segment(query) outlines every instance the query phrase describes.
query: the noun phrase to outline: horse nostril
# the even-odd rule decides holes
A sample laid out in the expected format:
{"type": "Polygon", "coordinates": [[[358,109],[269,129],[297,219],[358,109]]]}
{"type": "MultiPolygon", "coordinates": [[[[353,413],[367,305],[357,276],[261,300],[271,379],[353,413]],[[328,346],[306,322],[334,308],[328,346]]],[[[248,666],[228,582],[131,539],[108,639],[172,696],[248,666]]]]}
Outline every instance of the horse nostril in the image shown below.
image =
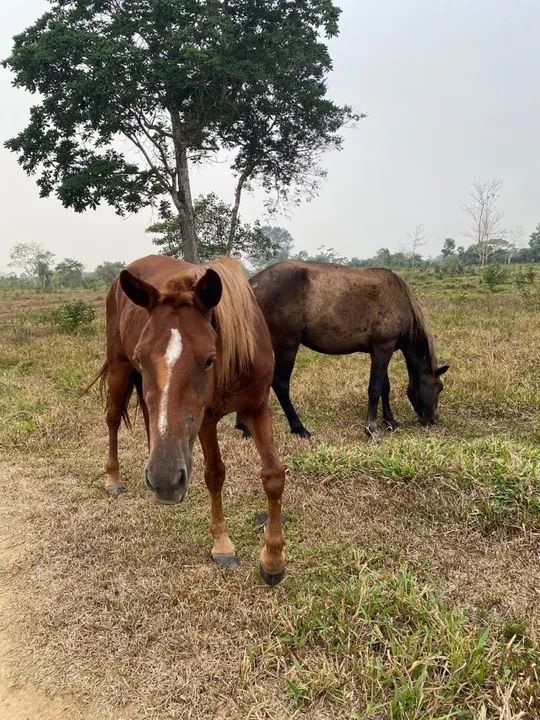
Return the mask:
{"type": "Polygon", "coordinates": [[[149,473],[148,468],[145,468],[145,482],[147,489],[151,490],[155,489],[154,488],[150,480],[150,476],[149,473]]]}
{"type": "Polygon", "coordinates": [[[185,468],[180,470],[180,471],[172,485],[176,490],[176,488],[180,489],[184,488],[187,484],[187,473],[185,468]]]}

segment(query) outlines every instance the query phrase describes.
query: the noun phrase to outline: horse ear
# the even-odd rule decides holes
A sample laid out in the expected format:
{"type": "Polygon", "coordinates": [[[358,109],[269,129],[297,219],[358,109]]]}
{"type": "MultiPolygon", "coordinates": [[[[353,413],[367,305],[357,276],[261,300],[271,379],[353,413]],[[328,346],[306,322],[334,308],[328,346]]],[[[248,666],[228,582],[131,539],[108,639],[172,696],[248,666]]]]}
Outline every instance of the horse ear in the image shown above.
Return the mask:
{"type": "Polygon", "coordinates": [[[158,303],[160,294],[158,290],[152,285],[137,277],[125,269],[121,271],[119,278],[122,289],[132,302],[140,306],[145,308],[149,311],[158,303]]]}
{"type": "Polygon", "coordinates": [[[438,377],[446,373],[448,370],[450,366],[449,364],[445,364],[437,369],[435,373],[436,377],[438,377]]]}
{"type": "Polygon", "coordinates": [[[218,273],[209,267],[194,287],[194,295],[197,302],[206,311],[210,310],[218,304],[222,295],[222,282],[218,273]]]}

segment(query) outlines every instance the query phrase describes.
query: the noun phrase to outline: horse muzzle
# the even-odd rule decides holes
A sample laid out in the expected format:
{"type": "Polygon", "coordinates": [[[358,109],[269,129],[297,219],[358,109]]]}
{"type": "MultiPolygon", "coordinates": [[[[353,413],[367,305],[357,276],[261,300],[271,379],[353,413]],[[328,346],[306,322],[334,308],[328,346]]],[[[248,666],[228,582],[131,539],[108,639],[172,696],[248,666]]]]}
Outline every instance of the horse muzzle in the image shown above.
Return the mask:
{"type": "Polygon", "coordinates": [[[158,503],[168,505],[178,504],[183,500],[187,492],[189,484],[189,475],[186,467],[181,468],[172,475],[161,475],[160,473],[152,472],[152,469],[147,466],[145,473],[145,481],[147,488],[154,493],[158,503]]]}

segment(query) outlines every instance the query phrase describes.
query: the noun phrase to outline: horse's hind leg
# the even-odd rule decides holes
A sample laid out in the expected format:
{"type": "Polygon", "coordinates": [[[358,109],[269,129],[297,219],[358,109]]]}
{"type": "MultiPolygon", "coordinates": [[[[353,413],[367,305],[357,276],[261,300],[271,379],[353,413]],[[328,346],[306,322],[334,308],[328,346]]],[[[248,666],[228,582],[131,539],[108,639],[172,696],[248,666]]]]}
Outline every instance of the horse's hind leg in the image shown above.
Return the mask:
{"type": "Polygon", "coordinates": [[[109,362],[107,378],[107,412],[106,416],[109,433],[109,450],[106,465],[106,471],[105,490],[112,495],[117,495],[125,491],[125,485],[120,482],[118,454],[118,432],[124,412],[128,403],[133,387],[132,369],[129,362],[109,362]]]}
{"type": "Polygon", "coordinates": [[[222,505],[222,488],[225,477],[225,468],[223,464],[217,439],[217,430],[215,421],[205,418],[199,432],[199,439],[203,450],[205,467],[204,472],[205,480],[211,499],[210,529],[213,539],[212,558],[217,565],[232,567],[239,565],[234,546],[230,539],[222,505]]]}
{"type": "Polygon", "coordinates": [[[374,348],[371,353],[371,366],[368,393],[368,410],[366,424],[366,432],[372,439],[377,439],[377,411],[379,400],[383,391],[387,377],[387,369],[394,350],[394,345],[382,345],[374,348]]]}
{"type": "Polygon", "coordinates": [[[277,584],[283,579],[285,572],[285,560],[283,550],[284,542],[281,521],[281,501],[285,480],[285,472],[274,447],[271,414],[269,404],[267,400],[257,412],[245,417],[246,422],[250,428],[262,462],[261,476],[268,503],[268,518],[264,531],[265,544],[260,556],[260,573],[263,580],[272,587],[277,584]]]}
{"type": "Polygon", "coordinates": [[[272,386],[290,425],[290,429],[292,433],[297,434],[304,438],[308,438],[312,435],[303,425],[290,398],[290,379],[293,370],[298,349],[300,343],[297,343],[275,348],[275,368],[272,386]]]}
{"type": "Polygon", "coordinates": [[[390,403],[390,383],[388,374],[388,370],[385,375],[382,391],[382,397],[383,420],[389,430],[395,430],[399,425],[398,421],[394,418],[390,403]]]}
{"type": "Polygon", "coordinates": [[[248,439],[251,437],[251,433],[249,429],[243,421],[240,415],[237,414],[234,428],[242,432],[244,438],[248,439]]]}

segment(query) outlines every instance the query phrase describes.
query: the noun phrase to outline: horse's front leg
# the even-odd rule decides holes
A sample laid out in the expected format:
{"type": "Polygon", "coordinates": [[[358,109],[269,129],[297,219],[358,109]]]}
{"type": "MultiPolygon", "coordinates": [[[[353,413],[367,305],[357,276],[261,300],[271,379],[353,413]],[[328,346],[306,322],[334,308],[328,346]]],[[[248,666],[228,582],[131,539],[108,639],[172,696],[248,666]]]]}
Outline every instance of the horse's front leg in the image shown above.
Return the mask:
{"type": "Polygon", "coordinates": [[[374,440],[378,440],[377,415],[377,410],[379,401],[384,388],[387,377],[387,368],[394,350],[394,346],[386,345],[382,345],[374,348],[371,352],[371,366],[368,393],[368,410],[365,429],[366,434],[374,440]]]}
{"type": "Polygon", "coordinates": [[[118,452],[118,433],[122,418],[128,403],[132,386],[131,373],[132,367],[126,362],[117,362],[109,361],[107,372],[107,408],[106,417],[109,433],[109,448],[106,469],[105,489],[111,495],[118,495],[124,492],[126,487],[120,480],[118,452]]]}
{"type": "Polygon", "coordinates": [[[213,419],[205,418],[199,432],[199,439],[203,450],[205,466],[204,474],[206,483],[211,499],[210,530],[213,538],[212,557],[215,563],[221,566],[235,567],[239,565],[234,546],[230,539],[222,505],[222,489],[225,477],[225,468],[222,460],[217,438],[217,424],[213,419]]]}
{"type": "Polygon", "coordinates": [[[393,431],[397,429],[399,425],[393,414],[390,403],[390,382],[387,370],[385,377],[382,390],[382,398],[383,420],[388,429],[393,431]]]}
{"type": "Polygon", "coordinates": [[[260,571],[261,577],[269,586],[275,586],[283,579],[285,572],[285,559],[283,551],[284,541],[281,522],[281,509],[282,497],[285,481],[285,472],[274,447],[271,412],[266,399],[261,408],[255,413],[244,416],[246,423],[251,431],[261,459],[261,477],[268,502],[268,518],[264,531],[265,543],[260,556],[260,571]]]}

